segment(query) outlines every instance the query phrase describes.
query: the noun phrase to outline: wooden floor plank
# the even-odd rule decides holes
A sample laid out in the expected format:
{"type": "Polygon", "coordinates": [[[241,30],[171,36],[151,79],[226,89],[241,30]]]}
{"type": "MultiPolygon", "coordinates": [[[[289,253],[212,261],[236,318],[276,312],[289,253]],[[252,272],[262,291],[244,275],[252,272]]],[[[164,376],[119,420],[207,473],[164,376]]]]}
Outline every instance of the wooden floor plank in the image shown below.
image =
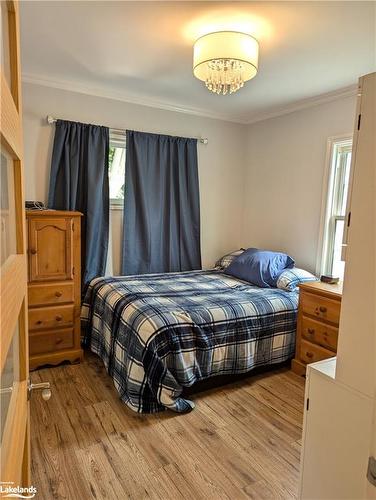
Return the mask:
{"type": "Polygon", "coordinates": [[[294,496],[281,489],[277,485],[272,484],[268,481],[264,480],[257,483],[253,485],[245,487],[244,490],[248,497],[248,498],[256,500],[287,500],[295,498],[294,496]]]}
{"type": "Polygon", "coordinates": [[[182,416],[168,411],[151,415],[141,415],[131,412],[120,400],[111,380],[98,357],[86,352],[84,362],[78,365],[67,365],[35,371],[31,374],[32,382],[49,381],[52,387],[52,398],[45,403],[36,393],[31,401],[32,478],[40,499],[113,499],[128,498],[136,500],[147,498],[179,500],[177,499],[285,499],[296,498],[299,471],[304,393],[304,380],[285,368],[276,370],[190,396],[197,406],[193,412],[182,416]]]}

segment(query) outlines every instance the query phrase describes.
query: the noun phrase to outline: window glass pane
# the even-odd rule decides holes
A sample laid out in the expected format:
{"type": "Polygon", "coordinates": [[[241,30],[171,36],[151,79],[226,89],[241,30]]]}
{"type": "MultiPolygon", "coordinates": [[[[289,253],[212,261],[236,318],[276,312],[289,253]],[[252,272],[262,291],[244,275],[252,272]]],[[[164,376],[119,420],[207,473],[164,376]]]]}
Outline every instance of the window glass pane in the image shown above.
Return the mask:
{"type": "Polygon", "coordinates": [[[340,206],[340,215],[345,216],[347,199],[349,184],[350,171],[351,161],[351,151],[348,151],[345,155],[344,164],[345,162],[344,171],[345,169],[344,178],[344,186],[341,203],[340,206]]]}
{"type": "Polygon", "coordinates": [[[335,159],[335,168],[333,182],[333,194],[331,212],[332,215],[338,215],[345,216],[347,195],[351,158],[351,152],[347,148],[339,147],[334,149],[335,159]]]}
{"type": "Polygon", "coordinates": [[[6,81],[7,81],[9,88],[11,87],[11,65],[10,61],[9,38],[9,21],[8,8],[6,2],[1,1],[1,26],[2,30],[1,43],[1,67],[6,81]]]}
{"type": "Polygon", "coordinates": [[[10,255],[17,253],[16,244],[16,223],[15,204],[14,181],[14,163],[11,157],[3,150],[1,153],[1,170],[0,203],[1,243],[0,264],[2,265],[10,255]]]}
{"type": "Polygon", "coordinates": [[[109,153],[109,181],[110,199],[113,201],[119,200],[119,202],[124,199],[125,177],[125,155],[126,151],[124,147],[119,147],[111,145],[109,153]]]}
{"type": "Polygon", "coordinates": [[[0,441],[2,442],[3,433],[14,386],[17,381],[19,381],[19,328],[17,324],[13,337],[13,339],[9,349],[1,377],[0,392],[1,421],[0,436],[0,441]]]}
{"type": "Polygon", "coordinates": [[[329,275],[331,274],[337,277],[343,278],[345,264],[341,260],[342,242],[349,184],[352,146],[351,138],[343,139],[333,142],[331,159],[327,198],[327,207],[322,255],[323,256],[321,273],[329,275]]]}
{"type": "Polygon", "coordinates": [[[344,275],[345,262],[341,260],[342,241],[344,228],[344,220],[336,220],[335,227],[334,243],[333,260],[333,265],[332,274],[341,278],[342,279],[344,275]]]}

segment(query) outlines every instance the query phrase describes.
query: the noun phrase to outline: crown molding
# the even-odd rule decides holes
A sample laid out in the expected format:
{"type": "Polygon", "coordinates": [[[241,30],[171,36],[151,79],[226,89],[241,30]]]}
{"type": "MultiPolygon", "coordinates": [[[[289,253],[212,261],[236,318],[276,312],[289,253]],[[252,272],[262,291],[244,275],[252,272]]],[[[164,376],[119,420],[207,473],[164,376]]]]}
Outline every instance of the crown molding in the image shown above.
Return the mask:
{"type": "Polygon", "coordinates": [[[296,101],[285,106],[277,107],[266,112],[258,114],[248,119],[232,117],[217,113],[208,110],[195,108],[178,106],[168,103],[156,100],[128,95],[124,93],[106,89],[91,87],[81,83],[64,80],[54,80],[50,78],[29,73],[22,73],[22,82],[73,92],[120,101],[132,104],[140,105],[168,111],[183,113],[206,118],[246,125],[250,125],[262,121],[288,114],[308,108],[340,99],[357,95],[357,86],[356,84],[323,94],[296,101]]]}
{"type": "Polygon", "coordinates": [[[256,115],[245,122],[248,125],[280,116],[288,114],[308,108],[327,103],[333,101],[357,95],[358,87],[356,84],[326,93],[300,100],[278,108],[271,109],[270,111],[256,115]]]}
{"type": "Polygon", "coordinates": [[[246,124],[245,120],[234,118],[207,110],[189,107],[178,106],[168,103],[146,98],[142,98],[113,90],[91,87],[81,83],[65,80],[54,80],[47,77],[26,73],[22,73],[22,82],[67,91],[120,101],[132,104],[140,105],[169,111],[183,113],[212,119],[241,124],[246,124]]]}

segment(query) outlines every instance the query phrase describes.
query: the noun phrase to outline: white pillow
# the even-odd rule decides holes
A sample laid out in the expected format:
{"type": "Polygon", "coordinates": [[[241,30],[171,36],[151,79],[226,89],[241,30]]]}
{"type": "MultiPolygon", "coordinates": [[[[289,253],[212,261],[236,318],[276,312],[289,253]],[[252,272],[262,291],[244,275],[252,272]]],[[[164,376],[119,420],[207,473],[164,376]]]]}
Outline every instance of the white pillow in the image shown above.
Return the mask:
{"type": "Polygon", "coordinates": [[[301,283],[313,281],[318,281],[318,278],[309,272],[299,268],[294,267],[294,268],[284,270],[278,278],[277,283],[277,287],[284,290],[291,291],[295,290],[297,286],[301,283]]]}

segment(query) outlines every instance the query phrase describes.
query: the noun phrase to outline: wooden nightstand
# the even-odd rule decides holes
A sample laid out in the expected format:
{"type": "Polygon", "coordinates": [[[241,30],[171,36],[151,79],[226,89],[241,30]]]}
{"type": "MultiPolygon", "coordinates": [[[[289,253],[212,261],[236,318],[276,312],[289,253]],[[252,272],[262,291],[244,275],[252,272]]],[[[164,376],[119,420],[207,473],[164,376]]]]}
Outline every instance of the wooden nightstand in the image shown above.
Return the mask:
{"type": "Polygon", "coordinates": [[[338,331],[342,293],[342,283],[334,285],[327,284],[317,281],[302,284],[299,286],[300,290],[298,314],[295,357],[292,361],[292,370],[299,375],[305,375],[307,364],[322,360],[336,355],[338,338],[338,331]]]}

